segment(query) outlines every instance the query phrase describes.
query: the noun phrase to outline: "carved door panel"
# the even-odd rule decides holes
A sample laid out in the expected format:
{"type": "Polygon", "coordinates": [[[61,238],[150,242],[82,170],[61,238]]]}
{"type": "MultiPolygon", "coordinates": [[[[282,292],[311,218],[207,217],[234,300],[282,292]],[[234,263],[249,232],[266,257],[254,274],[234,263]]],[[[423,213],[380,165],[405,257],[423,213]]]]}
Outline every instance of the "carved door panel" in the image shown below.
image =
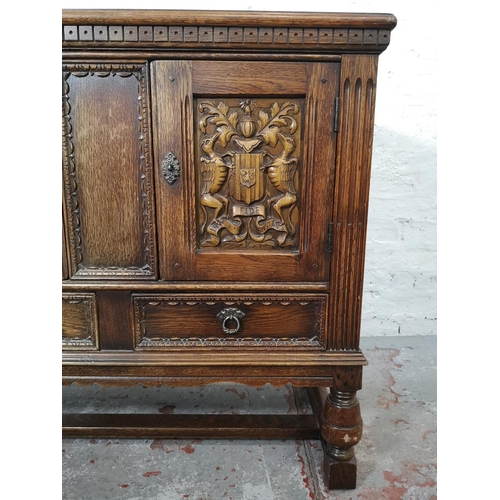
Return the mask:
{"type": "Polygon", "coordinates": [[[150,148],[148,69],[146,65],[134,64],[88,63],[68,64],[63,66],[63,210],[68,250],[67,274],[73,279],[156,279],[154,196],[150,148]]]}
{"type": "Polygon", "coordinates": [[[152,65],[152,83],[156,169],[157,213],[160,277],[167,280],[310,281],[327,281],[329,273],[328,230],[332,215],[332,189],[335,157],[334,100],[338,91],[338,63],[266,62],[156,61],[152,65]]]}

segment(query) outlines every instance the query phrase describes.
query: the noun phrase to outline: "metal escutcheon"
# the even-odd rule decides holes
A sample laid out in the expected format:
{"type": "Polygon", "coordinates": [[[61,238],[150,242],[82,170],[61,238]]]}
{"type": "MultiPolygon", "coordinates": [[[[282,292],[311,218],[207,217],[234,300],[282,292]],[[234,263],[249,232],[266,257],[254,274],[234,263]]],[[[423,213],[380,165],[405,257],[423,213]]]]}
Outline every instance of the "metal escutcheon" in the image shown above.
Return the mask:
{"type": "Polygon", "coordinates": [[[239,320],[246,315],[242,311],[236,308],[226,308],[217,313],[217,318],[222,319],[222,326],[224,333],[229,334],[236,334],[239,330],[241,325],[239,320]],[[234,328],[229,328],[228,325],[231,322],[237,323],[234,328]]]}
{"type": "Polygon", "coordinates": [[[172,152],[168,152],[163,161],[161,167],[165,180],[171,185],[179,178],[180,174],[180,165],[178,159],[174,156],[172,152]]]}

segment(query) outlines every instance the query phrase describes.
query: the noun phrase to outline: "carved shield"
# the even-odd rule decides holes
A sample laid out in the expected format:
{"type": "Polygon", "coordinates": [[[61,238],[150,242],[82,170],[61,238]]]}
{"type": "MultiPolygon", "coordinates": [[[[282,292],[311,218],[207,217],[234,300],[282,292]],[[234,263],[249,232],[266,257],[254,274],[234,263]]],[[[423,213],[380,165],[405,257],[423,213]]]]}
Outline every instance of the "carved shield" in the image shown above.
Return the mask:
{"type": "Polygon", "coordinates": [[[235,199],[242,201],[248,204],[260,199],[264,195],[265,187],[265,180],[263,171],[260,168],[263,159],[261,154],[250,154],[235,154],[235,181],[233,185],[233,195],[235,199]]]}
{"type": "Polygon", "coordinates": [[[242,185],[248,187],[248,188],[254,185],[256,181],[256,174],[255,169],[242,169],[240,170],[241,178],[240,176],[240,181],[242,185]]]}

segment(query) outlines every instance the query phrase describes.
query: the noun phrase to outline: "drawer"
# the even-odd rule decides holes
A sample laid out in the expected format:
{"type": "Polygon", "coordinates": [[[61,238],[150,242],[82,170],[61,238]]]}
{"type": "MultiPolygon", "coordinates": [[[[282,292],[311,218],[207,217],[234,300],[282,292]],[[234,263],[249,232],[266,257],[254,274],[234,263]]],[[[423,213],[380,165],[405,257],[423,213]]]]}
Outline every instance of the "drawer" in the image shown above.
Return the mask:
{"type": "Polygon", "coordinates": [[[250,348],[279,349],[283,348],[316,349],[324,349],[325,341],[325,326],[326,294],[290,294],[284,295],[254,294],[250,297],[241,295],[179,294],[173,295],[159,294],[145,295],[133,294],[135,350],[181,349],[186,348],[250,348]]]}
{"type": "Polygon", "coordinates": [[[63,293],[62,298],[62,348],[65,350],[99,350],[97,323],[97,316],[96,299],[95,294],[89,293],[63,293]]]}

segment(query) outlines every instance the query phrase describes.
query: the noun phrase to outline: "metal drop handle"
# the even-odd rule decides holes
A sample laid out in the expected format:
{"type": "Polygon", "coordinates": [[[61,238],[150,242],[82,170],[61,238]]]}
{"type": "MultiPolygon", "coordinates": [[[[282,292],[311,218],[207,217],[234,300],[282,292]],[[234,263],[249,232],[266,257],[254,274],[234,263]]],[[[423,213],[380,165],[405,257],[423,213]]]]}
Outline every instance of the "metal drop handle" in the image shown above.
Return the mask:
{"type": "Polygon", "coordinates": [[[246,315],[242,311],[236,308],[226,308],[217,313],[217,318],[222,319],[222,328],[225,334],[236,334],[239,330],[241,325],[240,320],[246,315]],[[237,323],[234,328],[229,328],[228,325],[231,322],[237,323]]]}

